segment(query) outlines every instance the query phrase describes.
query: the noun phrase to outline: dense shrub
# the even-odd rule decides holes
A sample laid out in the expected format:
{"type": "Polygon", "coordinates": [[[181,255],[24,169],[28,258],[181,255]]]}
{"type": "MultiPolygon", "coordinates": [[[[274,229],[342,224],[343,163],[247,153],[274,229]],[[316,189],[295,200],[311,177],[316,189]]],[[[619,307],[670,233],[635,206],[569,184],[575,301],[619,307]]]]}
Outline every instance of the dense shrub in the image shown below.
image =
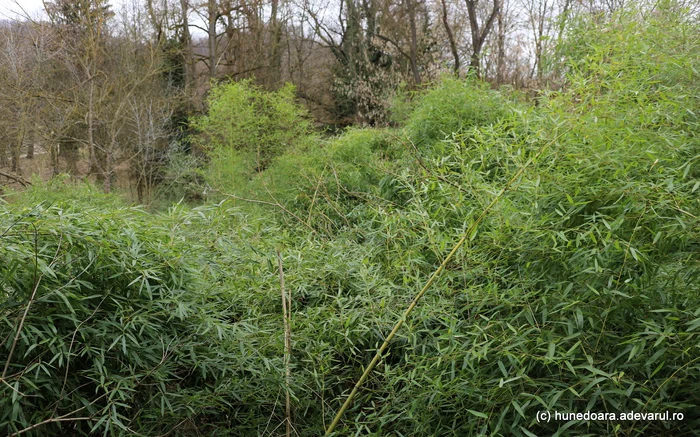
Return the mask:
{"type": "Polygon", "coordinates": [[[218,84],[208,92],[208,113],[192,120],[192,125],[199,133],[195,138],[195,143],[206,151],[210,159],[210,170],[207,174],[212,184],[229,188],[238,184],[245,183],[246,179],[267,168],[273,158],[310,140],[310,126],[301,107],[295,103],[295,89],[290,83],[276,92],[267,92],[253,85],[248,81],[218,84]]]}
{"type": "Polygon", "coordinates": [[[422,149],[428,149],[436,143],[450,136],[454,133],[477,126],[490,124],[510,115],[509,101],[499,92],[489,89],[489,85],[475,80],[458,80],[451,78],[444,78],[438,86],[417,99],[416,106],[409,118],[406,125],[407,135],[422,149]]]}
{"type": "Polygon", "coordinates": [[[435,117],[422,119],[415,144],[431,137],[434,152],[422,157],[425,174],[406,174],[399,182],[412,202],[388,216],[377,210],[379,226],[371,235],[376,245],[388,249],[381,259],[390,276],[415,287],[437,264],[472,219],[540,149],[545,151],[495,207],[477,233],[410,321],[406,340],[413,348],[398,344],[404,359],[379,368],[380,388],[373,386],[352,415],[357,424],[352,429],[369,429],[382,435],[407,431],[414,435],[637,435],[692,434],[700,420],[693,410],[700,400],[693,391],[700,375],[700,339],[697,333],[700,281],[700,203],[693,163],[699,152],[698,125],[694,118],[697,102],[697,36],[667,45],[652,32],[638,32],[636,23],[622,19],[616,34],[600,39],[594,26],[585,30],[593,54],[585,58],[586,68],[572,71],[568,92],[542,99],[540,109],[518,113],[519,118],[460,118],[452,135],[426,135],[422,132],[440,132],[452,102],[443,96],[428,108],[435,117]],[[683,412],[684,422],[579,421],[536,423],[536,411],[648,412],[683,412]],[[621,38],[631,47],[647,46],[659,56],[610,56],[606,44],[618,45],[621,38]],[[695,79],[676,80],[679,64],[695,79]]]}
{"type": "Polygon", "coordinates": [[[176,209],[158,218],[138,209],[110,206],[96,198],[94,207],[84,198],[76,204],[71,198],[93,195],[91,189],[70,190],[66,198],[38,189],[29,193],[28,198],[53,197],[56,203],[0,206],[0,226],[3,243],[0,247],[0,291],[3,295],[0,316],[1,359],[4,368],[0,390],[0,431],[4,436],[27,429],[26,435],[158,435],[175,430],[186,435],[195,431],[225,435],[235,419],[221,421],[236,402],[246,405],[241,411],[255,408],[236,387],[241,384],[252,392],[262,393],[267,376],[253,377],[257,371],[246,364],[251,351],[266,349],[230,323],[229,295],[214,287],[217,268],[211,255],[188,228],[211,229],[217,208],[201,208],[191,212],[176,209]]]}

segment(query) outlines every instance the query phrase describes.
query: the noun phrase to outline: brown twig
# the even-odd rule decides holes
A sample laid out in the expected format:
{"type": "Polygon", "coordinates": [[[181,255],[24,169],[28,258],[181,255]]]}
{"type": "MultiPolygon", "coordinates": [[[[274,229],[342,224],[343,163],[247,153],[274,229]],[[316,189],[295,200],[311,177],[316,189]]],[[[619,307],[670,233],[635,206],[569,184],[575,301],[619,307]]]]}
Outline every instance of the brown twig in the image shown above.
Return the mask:
{"type": "Polygon", "coordinates": [[[62,422],[80,421],[85,420],[92,420],[92,417],[79,417],[75,418],[67,417],[60,417],[48,419],[30,426],[14,433],[9,435],[8,437],[13,437],[18,436],[22,434],[31,430],[49,423],[62,422]]]}
{"type": "Polygon", "coordinates": [[[288,214],[292,216],[298,221],[309,229],[314,233],[316,233],[316,230],[312,228],[309,224],[302,220],[302,219],[279,203],[276,199],[272,198],[276,201],[274,203],[272,202],[254,199],[250,199],[237,196],[232,194],[228,194],[224,193],[225,196],[238,200],[253,203],[263,204],[265,205],[274,206],[279,208],[288,214]]]}
{"type": "Polygon", "coordinates": [[[0,176],[3,176],[7,178],[15,181],[19,183],[23,186],[26,187],[33,184],[19,175],[17,175],[10,173],[5,172],[0,170],[0,176]]]}
{"type": "Polygon", "coordinates": [[[85,417],[68,417],[79,412],[96,403],[101,399],[109,395],[109,392],[106,392],[88,404],[84,405],[77,409],[58,417],[50,418],[37,423],[9,435],[8,437],[15,437],[36,428],[49,423],[62,422],[78,421],[87,420],[93,420],[93,416],[85,417]]]}

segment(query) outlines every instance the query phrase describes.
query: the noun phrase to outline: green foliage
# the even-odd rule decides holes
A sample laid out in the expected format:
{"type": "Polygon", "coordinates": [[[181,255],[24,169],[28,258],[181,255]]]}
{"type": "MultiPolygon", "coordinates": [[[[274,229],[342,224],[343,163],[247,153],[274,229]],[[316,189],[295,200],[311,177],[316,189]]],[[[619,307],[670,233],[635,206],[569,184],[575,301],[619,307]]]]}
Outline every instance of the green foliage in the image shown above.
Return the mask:
{"type": "MultiPolygon", "coordinates": [[[[566,134],[520,182],[518,191],[508,194],[481,226],[470,246],[446,272],[441,283],[412,317],[407,341],[413,344],[401,361],[379,371],[387,386],[384,392],[373,391],[372,400],[387,399],[378,409],[355,410],[354,418],[369,427],[383,418],[390,418],[380,435],[411,429],[413,435],[552,435],[610,434],[657,435],[695,429],[698,423],[686,413],[697,400],[691,389],[700,374],[698,335],[686,329],[697,320],[700,236],[697,216],[700,208],[692,190],[698,180],[682,181],[687,164],[682,161],[667,162],[653,173],[637,171],[649,158],[626,147],[610,148],[596,157],[587,144],[570,141],[566,134]],[[536,423],[535,413],[542,410],[586,412],[671,411],[686,412],[685,423],[536,423]]],[[[450,140],[451,154],[431,159],[426,165],[434,175],[426,180],[412,176],[404,185],[411,188],[412,205],[385,218],[385,229],[377,230],[375,244],[390,248],[384,266],[402,266],[403,282],[409,273],[410,284],[420,283],[465,229],[459,221],[479,213],[490,199],[542,143],[586,121],[571,120],[558,128],[544,118],[541,134],[509,135],[503,126],[478,128],[450,140]]]]}
{"type": "Polygon", "coordinates": [[[440,83],[437,87],[418,99],[415,109],[409,118],[406,127],[407,134],[421,149],[430,147],[435,143],[461,130],[496,122],[510,113],[508,100],[501,94],[489,89],[489,85],[473,80],[464,81],[446,77],[440,83]]]}
{"type": "Polygon", "coordinates": [[[193,119],[192,126],[201,133],[196,138],[196,143],[206,150],[210,159],[210,171],[208,175],[213,185],[229,187],[234,186],[268,167],[272,159],[287,150],[305,143],[310,139],[309,124],[306,120],[304,111],[295,102],[295,89],[290,83],[276,92],[267,92],[253,85],[247,80],[216,85],[210,91],[208,99],[208,114],[193,119]]]}
{"type": "Polygon", "coordinates": [[[192,154],[177,152],[172,152],[168,154],[167,165],[163,166],[161,180],[156,189],[156,193],[154,197],[157,201],[156,208],[160,205],[165,205],[166,210],[168,205],[182,201],[189,202],[200,202],[206,198],[207,192],[211,189],[208,185],[203,174],[204,163],[202,159],[192,154]]]}
{"type": "Polygon", "coordinates": [[[243,180],[225,190],[221,186],[214,186],[228,198],[234,198],[233,203],[259,215],[261,206],[289,225],[301,225],[331,235],[337,231],[359,221],[363,211],[367,208],[367,200],[380,194],[382,179],[386,169],[393,167],[391,160],[400,158],[403,152],[402,147],[393,140],[395,134],[390,131],[375,129],[348,129],[345,133],[335,138],[307,146],[291,149],[273,160],[267,169],[243,180]]]}
{"type": "MultiPolygon", "coordinates": [[[[697,37],[686,43],[656,47],[662,54],[671,49],[675,61],[667,67],[657,67],[653,57],[648,68],[656,67],[653,87],[644,74],[634,74],[628,63],[641,63],[634,57],[589,59],[591,66],[571,75],[569,92],[542,101],[542,109],[474,121],[468,114],[456,118],[454,133],[443,136],[445,120],[451,113],[433,110],[447,97],[436,98],[424,118],[407,130],[417,144],[434,144],[422,158],[425,174],[406,174],[399,184],[410,193],[411,205],[377,218],[383,222],[374,234],[374,245],[390,250],[382,262],[387,270],[397,269],[406,284],[420,283],[465,230],[464,220],[479,213],[508,180],[545,143],[554,141],[543,157],[519,182],[519,188],[502,199],[457,261],[410,322],[408,350],[398,345],[403,361],[389,363],[377,372],[383,388],[372,387],[364,408],[351,412],[358,429],[371,429],[379,435],[409,432],[413,435],[657,435],[694,432],[698,417],[688,413],[698,401],[692,387],[698,382],[700,340],[694,331],[699,308],[700,248],[698,184],[695,161],[698,157],[697,90],[697,37]],[[684,423],[579,422],[538,424],[534,414],[539,411],[649,412],[670,411],[687,413],[684,423]],[[676,79],[677,65],[687,65],[687,80],[676,79]]],[[[598,40],[595,48],[604,53],[607,40],[598,40]]],[[[628,38],[654,38],[640,32],[628,38]]]]}
{"type": "Polygon", "coordinates": [[[79,184],[73,184],[71,176],[67,174],[62,174],[46,182],[42,182],[39,177],[32,180],[33,186],[32,190],[10,192],[4,196],[11,202],[19,202],[26,205],[33,205],[41,203],[49,205],[58,202],[70,200],[70,204],[75,208],[88,207],[94,207],[108,209],[120,208],[126,206],[124,201],[120,197],[105,195],[101,187],[96,187],[88,181],[84,181],[79,184]]]}
{"type": "Polygon", "coordinates": [[[419,92],[408,89],[406,83],[401,83],[391,100],[390,111],[390,120],[393,125],[404,125],[408,120],[415,109],[415,100],[416,96],[420,95],[419,92]]]}
{"type": "MultiPolygon", "coordinates": [[[[160,435],[174,431],[187,435],[197,428],[201,433],[227,434],[211,430],[234,428],[233,422],[219,423],[234,403],[251,404],[244,409],[255,409],[254,403],[236,388],[239,384],[262,394],[268,378],[246,364],[252,350],[263,352],[267,346],[258,344],[243,328],[231,325],[230,296],[223,290],[213,288],[219,273],[203,240],[187,230],[193,228],[212,231],[221,217],[231,217],[234,211],[220,211],[218,207],[205,207],[190,211],[175,209],[158,218],[138,209],[111,207],[98,200],[93,207],[64,196],[59,202],[54,192],[54,204],[17,204],[1,207],[0,216],[3,243],[0,249],[0,288],[3,306],[0,313],[1,361],[8,364],[0,395],[0,432],[4,435],[29,429],[25,435],[160,435]],[[28,429],[45,421],[44,426],[28,429]]],[[[30,192],[29,200],[45,191],[30,192]]],[[[86,190],[69,193],[79,198],[86,190]]]]}
{"type": "Polygon", "coordinates": [[[528,164],[413,312],[347,413],[336,435],[478,436],[697,435],[700,373],[700,178],[698,31],[679,25],[663,30],[668,16],[648,21],[649,34],[622,17],[608,35],[589,23],[576,30],[587,54],[571,56],[567,90],[542,97],[534,108],[473,81],[447,80],[418,98],[402,130],[354,129],[321,143],[305,139],[270,156],[265,167],[252,171],[245,164],[246,147],[213,143],[210,170],[225,167],[230,179],[209,179],[232,200],[192,209],[181,207],[153,216],[99,196],[93,206],[89,189],[59,192],[36,189],[0,209],[1,263],[0,363],[10,362],[0,398],[0,428],[10,432],[83,408],[70,417],[88,417],[70,424],[47,423],[27,433],[35,435],[278,435],[284,420],[283,326],[276,249],[282,253],[286,287],[293,295],[291,385],[294,430],[301,436],[320,436],[401,313],[456,242],[509,180],[528,164]],[[685,413],[684,421],[538,421],[536,413],[542,412],[685,413]],[[24,310],[31,304],[14,352],[7,359],[24,310]],[[648,46],[646,59],[630,53],[648,46]]]}

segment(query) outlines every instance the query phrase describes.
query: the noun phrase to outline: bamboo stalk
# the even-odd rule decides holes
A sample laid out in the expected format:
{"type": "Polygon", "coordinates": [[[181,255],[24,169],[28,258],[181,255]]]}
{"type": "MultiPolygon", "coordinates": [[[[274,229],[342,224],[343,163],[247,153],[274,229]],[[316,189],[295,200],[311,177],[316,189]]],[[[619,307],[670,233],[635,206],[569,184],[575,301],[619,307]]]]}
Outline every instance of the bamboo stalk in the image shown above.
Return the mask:
{"type": "Polygon", "coordinates": [[[285,341],[284,363],[285,369],[285,392],[286,400],[285,407],[286,437],[291,437],[291,414],[290,385],[291,373],[290,369],[291,349],[291,291],[288,295],[285,289],[283,266],[281,254],[277,249],[278,267],[279,273],[281,294],[283,313],[283,317],[285,341]]]}
{"type": "Polygon", "coordinates": [[[380,360],[382,355],[389,345],[392,340],[407,318],[412,312],[420,300],[427,291],[444,270],[455,254],[474,233],[481,222],[489,212],[532,163],[541,156],[544,151],[561,137],[566,132],[563,132],[550,141],[541,146],[537,153],[526,162],[505,185],[489,204],[469,227],[440,265],[437,270],[433,273],[419,292],[415,296],[410,304],[380,347],[358,381],[357,381],[350,394],[336,415],[333,421],[325,432],[325,436],[329,436],[333,431],[342,418],[342,417],[351,404],[359,389],[366,380],[373,369],[380,360]]]}
{"type": "Polygon", "coordinates": [[[33,283],[34,283],[31,295],[21,318],[5,363],[4,368],[0,377],[1,380],[5,381],[6,376],[13,357],[14,352],[30,309],[34,301],[40,284],[44,274],[38,276],[38,235],[36,227],[34,225],[34,270],[33,277],[34,275],[33,283]]]}

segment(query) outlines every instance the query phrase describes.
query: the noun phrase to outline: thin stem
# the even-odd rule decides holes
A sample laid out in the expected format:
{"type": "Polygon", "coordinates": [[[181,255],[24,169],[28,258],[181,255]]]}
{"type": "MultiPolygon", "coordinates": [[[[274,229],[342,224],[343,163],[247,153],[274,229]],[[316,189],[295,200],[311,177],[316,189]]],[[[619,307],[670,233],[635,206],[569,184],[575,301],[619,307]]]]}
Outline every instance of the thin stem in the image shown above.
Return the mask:
{"type": "Polygon", "coordinates": [[[232,194],[222,193],[226,196],[234,199],[252,203],[256,203],[266,205],[278,207],[286,213],[292,216],[303,225],[310,229],[314,233],[316,233],[316,230],[312,228],[309,224],[304,221],[294,213],[290,211],[281,204],[273,197],[275,201],[274,203],[272,202],[254,199],[240,197],[232,194]]]}
{"type": "Polygon", "coordinates": [[[33,281],[34,283],[33,290],[22,317],[21,319],[12,344],[0,379],[4,381],[17,344],[30,308],[38,290],[43,275],[39,276],[37,275],[38,271],[38,234],[35,226],[34,229],[34,277],[33,281]]]}
{"type": "Polygon", "coordinates": [[[290,378],[291,379],[290,363],[291,355],[291,297],[285,290],[285,284],[282,258],[279,250],[277,250],[278,267],[282,302],[285,339],[285,351],[284,355],[285,377],[285,386],[286,408],[285,412],[286,422],[286,437],[290,437],[292,425],[291,420],[290,378]]]}
{"type": "Polygon", "coordinates": [[[77,417],[73,418],[69,417],[60,417],[58,418],[54,418],[48,419],[30,426],[26,428],[9,435],[8,437],[13,437],[18,436],[24,433],[49,423],[66,422],[83,421],[88,420],[92,420],[92,417],[77,417]]]}

